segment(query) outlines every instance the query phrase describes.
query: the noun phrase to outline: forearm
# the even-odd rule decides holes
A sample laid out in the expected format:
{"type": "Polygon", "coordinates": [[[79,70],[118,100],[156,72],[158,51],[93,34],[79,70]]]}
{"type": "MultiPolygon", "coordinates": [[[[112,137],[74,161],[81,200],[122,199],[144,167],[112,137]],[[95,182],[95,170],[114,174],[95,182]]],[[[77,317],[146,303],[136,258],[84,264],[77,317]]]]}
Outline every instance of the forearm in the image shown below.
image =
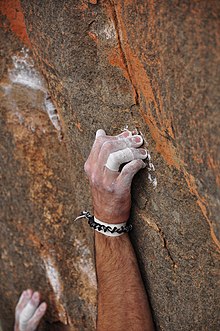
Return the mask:
{"type": "Polygon", "coordinates": [[[126,234],[114,238],[105,236],[96,232],[95,233],[96,265],[98,284],[98,312],[97,331],[129,331],[133,330],[138,331],[150,331],[154,330],[151,314],[146,293],[139,270],[136,257],[128,235],[126,234]]]}

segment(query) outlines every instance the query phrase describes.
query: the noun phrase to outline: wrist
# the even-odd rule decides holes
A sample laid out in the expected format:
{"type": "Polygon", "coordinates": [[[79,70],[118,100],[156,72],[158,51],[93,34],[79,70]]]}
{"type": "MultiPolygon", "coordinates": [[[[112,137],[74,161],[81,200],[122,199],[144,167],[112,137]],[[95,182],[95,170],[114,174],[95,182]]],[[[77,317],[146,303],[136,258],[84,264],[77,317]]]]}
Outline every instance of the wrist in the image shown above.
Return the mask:
{"type": "Polygon", "coordinates": [[[78,217],[74,220],[76,221],[82,218],[86,218],[88,220],[88,224],[96,231],[97,231],[106,236],[117,237],[129,232],[132,230],[132,225],[125,222],[121,223],[106,223],[98,219],[94,216],[93,216],[87,211],[82,211],[78,217]]]}
{"type": "Polygon", "coordinates": [[[129,240],[130,242],[130,238],[128,233],[124,233],[123,235],[116,237],[114,237],[106,236],[101,233],[97,231],[94,232],[95,240],[96,240],[108,243],[109,242],[116,243],[117,245],[117,242],[123,242],[129,240]]]}
{"type": "Polygon", "coordinates": [[[123,234],[128,232],[131,231],[132,227],[132,225],[127,225],[127,223],[126,222],[120,223],[107,223],[102,221],[98,219],[94,216],[89,222],[90,226],[94,228],[97,231],[106,236],[115,237],[117,237],[123,235],[123,234]]]}
{"type": "Polygon", "coordinates": [[[118,224],[125,223],[128,221],[130,214],[130,212],[116,212],[114,211],[110,212],[106,212],[106,210],[102,210],[100,211],[94,208],[94,217],[99,220],[105,223],[112,224],[118,224]]]}

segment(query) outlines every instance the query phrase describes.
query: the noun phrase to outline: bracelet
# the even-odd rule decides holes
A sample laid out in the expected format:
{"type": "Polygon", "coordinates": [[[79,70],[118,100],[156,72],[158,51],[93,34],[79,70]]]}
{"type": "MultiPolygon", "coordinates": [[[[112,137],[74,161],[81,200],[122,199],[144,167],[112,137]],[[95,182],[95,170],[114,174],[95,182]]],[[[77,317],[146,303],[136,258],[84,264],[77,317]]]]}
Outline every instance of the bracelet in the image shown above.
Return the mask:
{"type": "Polygon", "coordinates": [[[115,237],[118,236],[122,235],[123,233],[127,233],[132,230],[132,225],[126,225],[126,221],[125,223],[115,224],[111,224],[103,222],[99,220],[95,217],[91,215],[88,211],[83,211],[79,214],[81,215],[75,219],[75,221],[81,218],[85,218],[88,220],[88,224],[97,231],[107,236],[115,237]]]}

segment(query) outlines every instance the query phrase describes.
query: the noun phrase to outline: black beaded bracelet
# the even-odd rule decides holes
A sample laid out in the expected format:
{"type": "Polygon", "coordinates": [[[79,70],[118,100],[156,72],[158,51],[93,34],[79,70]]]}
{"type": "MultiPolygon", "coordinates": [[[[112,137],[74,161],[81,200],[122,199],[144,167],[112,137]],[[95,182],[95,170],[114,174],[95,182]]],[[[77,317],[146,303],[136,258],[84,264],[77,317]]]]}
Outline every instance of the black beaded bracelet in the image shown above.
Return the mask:
{"type": "Polygon", "coordinates": [[[106,234],[106,232],[122,234],[123,233],[127,233],[131,231],[132,229],[132,225],[121,226],[120,228],[115,227],[113,228],[109,225],[110,226],[106,226],[102,224],[97,223],[94,219],[94,216],[92,215],[87,211],[82,211],[80,214],[80,216],[76,218],[76,220],[84,217],[88,220],[88,224],[93,228],[98,231],[104,231],[106,234]]]}

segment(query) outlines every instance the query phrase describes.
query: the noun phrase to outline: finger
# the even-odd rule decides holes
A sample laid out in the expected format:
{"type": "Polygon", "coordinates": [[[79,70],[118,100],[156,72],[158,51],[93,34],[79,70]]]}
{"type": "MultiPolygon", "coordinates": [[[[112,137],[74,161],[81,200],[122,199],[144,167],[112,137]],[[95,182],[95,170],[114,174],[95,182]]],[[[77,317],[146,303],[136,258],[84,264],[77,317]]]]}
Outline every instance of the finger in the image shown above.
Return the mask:
{"type": "Polygon", "coordinates": [[[127,137],[132,136],[132,132],[126,129],[123,131],[123,132],[116,136],[117,137],[122,137],[126,138],[127,137]]]}
{"type": "Polygon", "coordinates": [[[23,291],[22,295],[21,295],[17,304],[16,307],[15,312],[16,310],[16,319],[17,317],[18,316],[19,316],[21,312],[27,304],[31,298],[32,294],[32,290],[30,289],[23,291]]]}
{"type": "Polygon", "coordinates": [[[102,129],[100,129],[96,131],[96,139],[101,136],[106,136],[106,134],[104,130],[102,129]]]}
{"type": "MultiPolygon", "coordinates": [[[[129,147],[135,147],[137,148],[141,146],[143,142],[143,140],[141,136],[131,136],[133,137],[123,138],[121,137],[117,139],[119,140],[113,141],[107,141],[103,144],[99,154],[98,161],[98,166],[105,165],[111,153],[117,152],[117,151],[125,149],[129,147]]],[[[113,169],[108,168],[111,170],[113,169]]],[[[119,169],[115,170],[116,171],[119,169]]]]}
{"type": "Polygon", "coordinates": [[[114,152],[110,154],[105,165],[109,170],[114,171],[118,171],[120,167],[123,163],[126,163],[136,159],[145,159],[147,156],[147,151],[144,149],[129,148],[125,148],[125,149],[114,152]]]}
{"type": "MultiPolygon", "coordinates": [[[[132,136],[132,132],[126,129],[123,132],[115,136],[107,136],[110,137],[125,137],[132,136]]],[[[102,129],[98,129],[96,132],[96,139],[101,136],[106,136],[106,132],[102,129]]]]}
{"type": "Polygon", "coordinates": [[[100,129],[96,131],[96,137],[92,147],[91,150],[91,151],[87,160],[87,162],[91,162],[92,163],[97,160],[98,156],[99,153],[102,146],[106,141],[113,140],[117,140],[117,137],[115,136],[107,136],[104,130],[100,129]]]}
{"type": "Polygon", "coordinates": [[[37,328],[39,324],[41,319],[44,315],[46,311],[47,307],[47,304],[44,302],[40,304],[40,305],[37,309],[34,314],[31,318],[28,323],[28,331],[35,331],[37,328]]]}
{"type": "Polygon", "coordinates": [[[25,330],[27,323],[29,320],[34,314],[39,304],[40,300],[40,296],[38,292],[34,292],[31,298],[25,307],[22,311],[20,315],[19,325],[20,329],[20,331],[25,331],[25,330]]]}
{"type": "Polygon", "coordinates": [[[120,174],[117,179],[117,184],[119,188],[123,190],[125,188],[130,188],[133,178],[138,171],[146,167],[146,165],[141,159],[137,159],[130,162],[124,166],[120,174]]]}

